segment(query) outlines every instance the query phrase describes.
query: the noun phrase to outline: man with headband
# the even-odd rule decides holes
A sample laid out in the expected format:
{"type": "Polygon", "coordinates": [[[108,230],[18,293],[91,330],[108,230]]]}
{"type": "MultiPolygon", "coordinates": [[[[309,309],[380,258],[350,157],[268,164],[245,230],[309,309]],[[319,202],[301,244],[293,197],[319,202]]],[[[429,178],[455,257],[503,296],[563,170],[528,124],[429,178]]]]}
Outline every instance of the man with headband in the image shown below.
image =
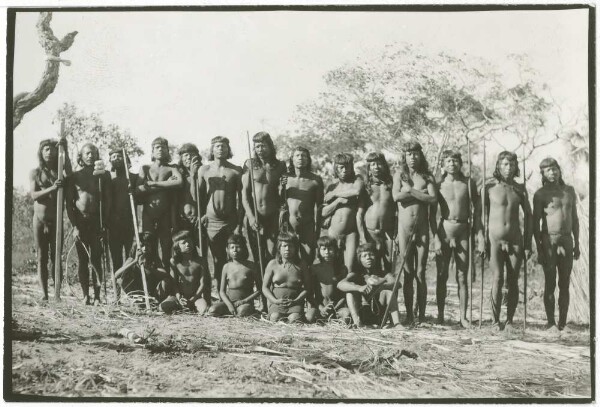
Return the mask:
{"type": "MultiPolygon", "coordinates": [[[[182,179],[183,188],[179,191],[177,202],[178,224],[178,229],[185,230],[191,232],[193,242],[197,247],[199,238],[197,232],[199,216],[197,212],[197,189],[195,181],[200,167],[203,163],[198,149],[194,144],[186,143],[179,148],[178,152],[180,159],[178,166],[182,179]]],[[[203,247],[203,252],[206,253],[206,247],[203,247]]]]}
{"type": "Polygon", "coordinates": [[[578,259],[580,254],[579,243],[579,224],[577,212],[577,200],[574,188],[564,183],[560,166],[554,158],[543,159],[539,166],[542,178],[542,187],[534,194],[533,203],[533,229],[538,255],[538,262],[543,266],[545,277],[544,304],[547,317],[548,328],[552,331],[562,330],[566,327],[569,299],[570,276],[574,260],[578,259]],[[555,321],[555,293],[557,274],[558,278],[559,295],[558,302],[559,312],[558,327],[555,321]]]}
{"type": "MultiPolygon", "coordinates": [[[[125,164],[128,168],[132,167],[128,156],[126,161],[123,156],[123,152],[122,148],[114,147],[109,152],[109,159],[111,166],[111,195],[112,201],[111,216],[108,220],[109,235],[109,244],[113,266],[113,270],[119,270],[123,264],[124,258],[123,250],[126,257],[130,251],[134,236],[134,229],[129,197],[128,183],[127,176],[125,172],[125,164]]],[[[136,185],[137,175],[130,172],[131,184],[136,185]]]]}
{"type": "MultiPolygon", "coordinates": [[[[42,301],[48,301],[48,270],[53,270],[53,264],[55,255],[56,233],[57,196],[56,191],[63,186],[64,181],[58,180],[58,140],[52,139],[48,139],[40,141],[38,152],[38,167],[30,172],[30,194],[33,200],[33,228],[37,259],[37,270],[39,283],[43,292],[42,301]]],[[[69,176],[71,172],[71,165],[65,139],[60,139],[64,146],[65,155],[64,176],[69,176]]],[[[51,273],[53,280],[55,273],[51,273]]]]}
{"type": "Polygon", "coordinates": [[[279,212],[281,201],[279,188],[282,175],[287,171],[284,163],[276,158],[276,150],[270,135],[265,132],[259,132],[253,136],[254,156],[251,160],[247,160],[244,165],[244,173],[242,179],[242,200],[248,222],[248,235],[254,261],[258,263],[258,242],[256,238],[256,231],[260,234],[263,264],[265,266],[274,256],[276,241],[279,230],[279,212]],[[251,164],[253,169],[254,185],[250,185],[250,176],[249,169],[251,164]],[[253,192],[256,196],[257,208],[257,217],[255,217],[253,197],[253,192]]]}
{"type": "Polygon", "coordinates": [[[325,205],[322,209],[322,217],[327,219],[328,228],[327,235],[338,242],[338,246],[348,273],[355,272],[356,252],[359,242],[359,238],[357,222],[357,215],[359,208],[363,208],[365,191],[363,179],[354,172],[354,161],[352,155],[344,153],[334,156],[334,171],[337,181],[328,186],[324,198],[325,205]]]}
{"type": "Polygon", "coordinates": [[[94,175],[95,162],[99,160],[99,153],[97,147],[90,143],[86,143],[82,148],[79,155],[78,162],[81,169],[77,171],[68,179],[66,191],[66,208],[68,217],[73,227],[73,234],[76,240],[76,246],[78,257],[78,274],[83,293],[85,305],[90,305],[89,288],[90,270],[88,266],[91,260],[92,266],[92,278],[94,294],[93,305],[99,305],[102,278],[101,255],[101,241],[102,231],[100,227],[100,202],[102,201],[105,219],[110,219],[112,205],[111,200],[110,175],[107,171],[100,175],[94,175]],[[102,185],[102,196],[100,193],[99,178],[102,185]]]}
{"type": "Polygon", "coordinates": [[[413,298],[414,294],[414,280],[416,280],[417,292],[418,318],[419,322],[424,322],[427,297],[426,270],[429,248],[429,230],[430,228],[435,239],[437,233],[435,211],[431,208],[437,204],[437,189],[421,146],[418,142],[407,142],[402,147],[399,169],[394,176],[392,193],[398,208],[398,232],[397,236],[400,255],[406,256],[403,292],[406,311],[406,325],[414,324],[413,298]]]}
{"type": "Polygon", "coordinates": [[[493,175],[496,181],[492,184],[485,186],[485,207],[484,222],[487,218],[490,248],[489,262],[492,273],[492,302],[493,329],[500,330],[500,317],[503,293],[504,273],[506,268],[506,283],[508,288],[507,299],[507,321],[504,329],[510,334],[513,330],[513,319],[519,299],[519,292],[518,281],[522,262],[530,257],[531,247],[531,211],[527,193],[523,184],[516,183],[514,179],[520,175],[516,153],[504,151],[499,154],[493,175]],[[519,211],[520,207],[524,215],[524,231],[520,230],[519,211]]]}
{"type": "Polygon", "coordinates": [[[227,261],[227,255],[226,251],[228,238],[235,231],[240,235],[244,214],[242,200],[242,168],[227,161],[233,156],[228,138],[218,136],[211,139],[210,154],[209,159],[210,163],[201,167],[198,173],[202,207],[202,224],[205,226],[214,263],[214,276],[218,290],[220,289],[222,269],[227,261]]]}
{"type": "Polygon", "coordinates": [[[176,220],[177,208],[174,190],[182,186],[182,177],[176,166],[169,164],[171,159],[167,140],[160,137],[152,141],[152,163],[141,167],[136,187],[136,196],[143,205],[142,212],[142,231],[154,233],[161,247],[161,260],[165,269],[169,269],[169,262],[172,244],[171,238],[173,228],[177,225],[176,220]]]}

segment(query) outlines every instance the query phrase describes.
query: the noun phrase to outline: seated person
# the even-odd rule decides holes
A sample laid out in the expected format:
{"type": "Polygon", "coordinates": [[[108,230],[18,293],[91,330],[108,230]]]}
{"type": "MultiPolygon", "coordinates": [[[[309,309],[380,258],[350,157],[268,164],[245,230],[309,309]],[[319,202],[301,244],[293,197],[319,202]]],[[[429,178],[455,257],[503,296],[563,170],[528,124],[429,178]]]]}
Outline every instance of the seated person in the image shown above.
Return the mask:
{"type": "Polygon", "coordinates": [[[171,275],[175,284],[176,299],[183,308],[195,311],[200,314],[204,314],[211,302],[211,279],[210,272],[203,266],[203,262],[196,250],[192,235],[188,230],[183,230],[174,234],[173,239],[173,255],[170,261],[171,275]]]}
{"type": "Polygon", "coordinates": [[[308,293],[307,289],[310,279],[307,266],[299,259],[299,242],[297,236],[282,231],[277,238],[277,251],[276,258],[270,261],[266,268],[262,288],[263,293],[269,301],[269,320],[275,322],[287,316],[288,322],[300,322],[304,315],[304,303],[308,293]]]}
{"type": "Polygon", "coordinates": [[[339,253],[336,240],[328,236],[322,236],[317,241],[317,255],[319,262],[310,267],[310,272],[314,295],[314,304],[310,304],[306,317],[307,321],[311,323],[320,320],[340,319],[345,320],[350,319],[350,314],[346,304],[345,295],[337,287],[338,283],[346,276],[346,268],[344,265],[339,253]]]}
{"type": "Polygon", "coordinates": [[[177,309],[178,304],[175,295],[175,289],[173,280],[169,274],[162,268],[162,264],[156,251],[155,237],[150,232],[140,233],[140,249],[134,241],[129,257],[121,268],[115,272],[115,277],[118,281],[122,291],[127,294],[145,295],[143,285],[141,274],[141,268],[143,267],[145,274],[148,292],[150,298],[158,302],[158,309],[166,313],[171,313],[177,309]]]}
{"type": "Polygon", "coordinates": [[[220,295],[222,302],[215,303],[208,311],[209,315],[218,317],[227,315],[240,316],[249,316],[255,313],[254,303],[254,299],[260,295],[260,275],[255,263],[247,260],[248,256],[248,252],[245,238],[241,235],[235,234],[229,237],[227,241],[227,254],[229,258],[229,262],[225,264],[222,271],[220,287],[220,295]]]}
{"type": "Polygon", "coordinates": [[[380,325],[388,303],[390,304],[390,314],[392,318],[392,325],[399,325],[399,316],[397,300],[397,293],[392,297],[392,291],[395,279],[391,272],[386,274],[382,269],[376,246],[372,242],[359,245],[357,252],[359,266],[355,272],[351,272],[342,280],[338,284],[338,288],[345,293],[348,306],[354,325],[361,328],[367,325],[380,325]]]}

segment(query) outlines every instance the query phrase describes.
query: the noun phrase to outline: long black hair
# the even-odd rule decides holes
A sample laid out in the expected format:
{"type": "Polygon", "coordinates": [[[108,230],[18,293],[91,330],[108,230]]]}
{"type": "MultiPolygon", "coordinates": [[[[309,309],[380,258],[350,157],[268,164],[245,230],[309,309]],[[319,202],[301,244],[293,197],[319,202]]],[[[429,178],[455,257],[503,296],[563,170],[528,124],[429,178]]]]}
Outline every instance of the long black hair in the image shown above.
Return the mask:
{"type": "Polygon", "coordinates": [[[500,169],[500,164],[505,158],[514,163],[515,170],[514,177],[520,177],[520,172],[517,155],[515,153],[508,151],[502,151],[498,156],[493,176],[495,178],[499,181],[505,181],[501,174],[500,169]]]}
{"type": "Polygon", "coordinates": [[[386,160],[384,155],[381,153],[370,152],[366,157],[367,167],[366,165],[367,178],[365,186],[367,192],[370,194],[372,193],[372,182],[374,181],[371,173],[369,164],[373,162],[379,162],[382,168],[382,175],[380,178],[383,183],[388,186],[392,187],[392,177],[389,166],[386,160]]]}
{"type": "Polygon", "coordinates": [[[415,168],[415,172],[419,174],[428,180],[432,180],[433,177],[429,169],[429,166],[425,156],[422,150],[422,146],[418,142],[414,141],[408,141],[402,146],[401,151],[399,162],[399,170],[401,175],[401,179],[406,182],[409,182],[411,178],[410,175],[410,171],[407,163],[406,162],[406,153],[410,151],[418,152],[419,156],[419,162],[417,168],[415,168]]]}
{"type": "Polygon", "coordinates": [[[562,177],[562,170],[560,166],[557,161],[553,158],[551,157],[547,157],[541,161],[539,165],[540,171],[542,178],[542,185],[547,185],[548,181],[544,175],[544,169],[552,166],[556,166],[557,167],[559,171],[559,175],[558,184],[562,186],[566,185],[562,177]]]}

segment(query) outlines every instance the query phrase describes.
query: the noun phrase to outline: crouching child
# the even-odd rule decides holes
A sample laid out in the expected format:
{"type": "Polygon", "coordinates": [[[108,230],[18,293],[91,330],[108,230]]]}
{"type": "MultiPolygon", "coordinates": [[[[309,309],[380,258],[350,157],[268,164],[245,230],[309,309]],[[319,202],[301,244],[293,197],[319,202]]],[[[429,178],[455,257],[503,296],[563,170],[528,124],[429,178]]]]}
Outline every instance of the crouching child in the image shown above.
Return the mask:
{"type": "Polygon", "coordinates": [[[219,295],[222,301],[216,303],[209,309],[208,314],[217,317],[228,315],[239,316],[250,316],[255,313],[254,301],[260,294],[261,281],[258,269],[254,263],[247,260],[248,256],[248,252],[245,238],[241,235],[235,234],[230,236],[227,242],[227,254],[229,258],[229,262],[225,264],[222,271],[219,295]]]}
{"type": "Polygon", "coordinates": [[[338,287],[341,291],[346,293],[346,300],[354,325],[361,328],[367,325],[379,325],[382,321],[386,308],[390,303],[390,313],[393,325],[399,324],[399,316],[397,300],[397,293],[392,296],[392,292],[395,280],[392,273],[385,273],[381,268],[381,262],[376,247],[372,242],[359,245],[357,252],[359,266],[356,271],[348,273],[346,277],[338,283],[338,287]]]}
{"type": "Polygon", "coordinates": [[[309,307],[306,314],[307,322],[326,321],[334,319],[340,319],[346,321],[350,319],[350,314],[346,304],[345,294],[338,289],[338,283],[345,277],[347,272],[338,251],[336,240],[328,236],[321,236],[317,242],[317,255],[319,262],[310,267],[310,275],[312,282],[314,297],[313,303],[309,303],[309,307]]]}
{"type": "Polygon", "coordinates": [[[162,263],[158,257],[157,252],[153,249],[156,247],[154,235],[148,232],[140,233],[140,247],[134,242],[128,258],[120,269],[115,272],[115,277],[118,281],[123,292],[129,295],[144,295],[143,283],[141,275],[141,267],[143,266],[145,274],[149,297],[158,302],[158,309],[166,313],[171,313],[177,309],[177,301],[175,295],[175,287],[173,279],[162,267],[162,263]]]}
{"type": "Polygon", "coordinates": [[[269,301],[269,320],[275,322],[287,316],[288,322],[300,322],[304,317],[304,304],[308,293],[307,289],[310,280],[308,268],[299,258],[299,242],[297,236],[283,232],[277,237],[277,251],[276,258],[270,261],[266,268],[262,288],[263,293],[269,301]]]}
{"type": "Polygon", "coordinates": [[[209,272],[203,265],[202,259],[198,254],[195,247],[191,233],[185,229],[173,235],[173,255],[170,261],[171,275],[175,283],[175,295],[178,303],[181,308],[190,310],[196,312],[201,315],[205,313],[211,302],[211,277],[209,272]]]}

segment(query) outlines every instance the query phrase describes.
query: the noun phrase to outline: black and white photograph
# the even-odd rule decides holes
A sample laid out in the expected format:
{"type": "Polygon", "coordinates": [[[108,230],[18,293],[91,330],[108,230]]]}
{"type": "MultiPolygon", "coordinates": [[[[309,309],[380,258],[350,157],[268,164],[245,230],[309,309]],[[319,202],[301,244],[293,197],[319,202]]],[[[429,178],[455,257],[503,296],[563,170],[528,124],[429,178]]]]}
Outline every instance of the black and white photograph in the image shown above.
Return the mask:
{"type": "Polygon", "coordinates": [[[529,5],[322,5],[246,5],[8,8],[6,14],[6,132],[4,324],[4,401],[150,401],[352,403],[595,403],[595,176],[595,107],[595,4],[529,5]]]}

